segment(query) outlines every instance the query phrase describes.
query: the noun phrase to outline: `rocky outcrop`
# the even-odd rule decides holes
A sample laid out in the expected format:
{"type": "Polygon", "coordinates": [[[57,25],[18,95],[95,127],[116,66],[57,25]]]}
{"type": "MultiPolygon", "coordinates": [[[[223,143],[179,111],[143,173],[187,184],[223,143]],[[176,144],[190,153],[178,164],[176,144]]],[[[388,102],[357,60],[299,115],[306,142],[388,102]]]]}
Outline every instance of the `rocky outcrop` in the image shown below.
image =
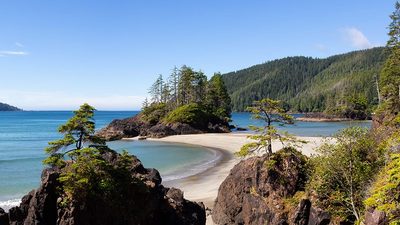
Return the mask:
{"type": "Polygon", "coordinates": [[[384,225],[388,224],[388,221],[385,213],[381,211],[375,209],[369,208],[365,213],[364,220],[364,224],[367,225],[384,225]]]}
{"type": "Polygon", "coordinates": [[[206,133],[212,132],[213,133],[225,133],[230,131],[228,124],[217,123],[217,124],[210,123],[206,125],[201,125],[195,126],[183,123],[178,123],[166,124],[161,122],[153,124],[147,122],[142,118],[141,114],[136,115],[136,116],[120,120],[120,119],[113,120],[108,126],[100,130],[97,135],[108,141],[139,136],[144,136],[158,138],[173,135],[191,134],[206,133]]]}
{"type": "Polygon", "coordinates": [[[297,200],[292,197],[299,191],[304,190],[304,186],[306,179],[306,161],[305,156],[293,149],[287,148],[268,156],[268,155],[250,158],[242,161],[231,170],[229,175],[220,186],[214,207],[212,217],[216,224],[258,224],[281,225],[287,224],[322,225],[329,224],[330,220],[330,216],[321,210],[312,206],[311,201],[305,199],[300,201],[297,207],[290,204],[283,200],[291,199],[295,202],[297,200]]]}
{"type": "MultiPolygon", "coordinates": [[[[82,224],[89,225],[160,225],[164,224],[169,225],[200,225],[205,224],[205,209],[203,204],[189,201],[183,198],[183,192],[178,189],[172,188],[167,188],[161,185],[161,178],[158,170],[144,168],[141,162],[135,156],[129,167],[132,176],[137,182],[130,184],[127,191],[124,190],[114,194],[112,201],[107,201],[101,197],[89,197],[84,200],[74,201],[67,203],[63,202],[60,183],[58,180],[60,173],[57,169],[47,169],[43,171],[41,186],[36,190],[31,191],[28,195],[24,196],[20,205],[9,210],[9,213],[0,210],[0,225],[7,225],[78,225],[82,224]]],[[[109,162],[113,163],[119,160],[120,155],[114,152],[107,152],[102,155],[109,162]]]]}

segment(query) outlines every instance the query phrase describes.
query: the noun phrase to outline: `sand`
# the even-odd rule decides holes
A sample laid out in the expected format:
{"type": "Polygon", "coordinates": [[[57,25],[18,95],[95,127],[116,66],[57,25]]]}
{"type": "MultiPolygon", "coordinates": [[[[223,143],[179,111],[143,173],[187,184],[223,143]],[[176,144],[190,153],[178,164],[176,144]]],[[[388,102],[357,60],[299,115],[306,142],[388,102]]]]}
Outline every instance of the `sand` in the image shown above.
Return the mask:
{"type": "MultiPolygon", "coordinates": [[[[158,139],[149,138],[148,140],[155,141],[175,143],[182,143],[206,147],[220,151],[223,155],[218,163],[213,167],[199,174],[177,180],[165,182],[163,184],[168,187],[175,187],[183,190],[185,199],[204,203],[206,207],[212,209],[213,205],[218,193],[219,186],[228,175],[233,166],[239,162],[242,159],[234,156],[234,152],[238,151],[243,144],[250,142],[245,133],[226,133],[224,134],[204,134],[182,135],[170,136],[158,139]]],[[[310,155],[315,153],[315,148],[322,144],[325,138],[319,137],[298,137],[309,142],[301,147],[302,154],[310,155]]],[[[280,142],[274,140],[273,145],[273,152],[283,147],[280,142]]],[[[207,224],[213,224],[208,216],[207,220],[207,224]]]]}

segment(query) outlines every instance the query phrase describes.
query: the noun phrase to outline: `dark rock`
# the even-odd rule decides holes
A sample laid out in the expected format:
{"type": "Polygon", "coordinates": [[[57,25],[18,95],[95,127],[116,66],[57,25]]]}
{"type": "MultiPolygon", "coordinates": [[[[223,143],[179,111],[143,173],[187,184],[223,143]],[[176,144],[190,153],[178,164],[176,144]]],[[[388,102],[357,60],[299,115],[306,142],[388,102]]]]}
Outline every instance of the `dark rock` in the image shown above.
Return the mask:
{"type": "Polygon", "coordinates": [[[367,210],[365,214],[365,219],[364,221],[365,225],[384,225],[388,224],[388,222],[386,214],[384,212],[374,209],[371,208],[367,210]]]}
{"type": "Polygon", "coordinates": [[[0,225],[7,225],[9,224],[9,220],[8,213],[6,213],[1,207],[0,209],[0,225]]]}
{"type": "Polygon", "coordinates": [[[293,197],[296,192],[304,190],[306,175],[304,169],[306,166],[306,158],[293,149],[289,148],[278,151],[271,155],[266,155],[247,159],[240,162],[231,170],[229,175],[223,182],[219,188],[218,195],[214,205],[212,217],[216,224],[266,224],[273,225],[294,224],[298,225],[319,224],[325,224],[325,215],[323,212],[313,208],[309,200],[302,200],[299,205],[295,210],[288,211],[283,199],[293,197]]]}
{"type": "Polygon", "coordinates": [[[157,125],[153,126],[147,130],[147,135],[152,137],[159,138],[163,137],[177,134],[174,129],[164,124],[155,124],[157,125]]]}
{"type": "Polygon", "coordinates": [[[165,124],[162,122],[151,124],[143,120],[141,114],[136,115],[136,116],[120,120],[118,119],[113,121],[106,127],[97,132],[97,136],[101,137],[108,141],[139,136],[144,136],[148,137],[159,138],[172,135],[195,134],[212,132],[215,133],[225,133],[230,132],[230,130],[227,123],[225,124],[215,122],[206,124],[197,124],[196,126],[183,123],[179,123],[165,124]]]}
{"type": "MultiPolygon", "coordinates": [[[[132,163],[129,165],[130,177],[135,178],[136,182],[131,182],[115,193],[109,193],[113,198],[108,198],[96,195],[88,196],[84,199],[76,200],[61,204],[63,196],[58,190],[62,190],[62,185],[57,181],[61,171],[54,169],[47,169],[42,172],[42,185],[36,190],[32,191],[22,199],[21,205],[10,209],[9,214],[10,221],[3,224],[18,225],[78,225],[82,224],[87,225],[175,225],[184,225],[188,224],[199,225],[205,224],[205,206],[201,203],[191,202],[183,198],[183,192],[178,189],[172,188],[166,188],[161,185],[161,177],[158,171],[154,169],[146,169],[136,157],[132,157],[132,163]]],[[[120,155],[112,151],[106,151],[101,154],[111,165],[117,165],[120,155]]],[[[0,221],[5,218],[6,213],[0,211],[0,221]]]]}
{"type": "Polygon", "coordinates": [[[302,199],[304,200],[301,200],[297,209],[296,210],[294,217],[293,223],[297,225],[308,225],[309,217],[310,217],[311,201],[307,199],[302,199]]]}
{"type": "Polygon", "coordinates": [[[308,224],[309,225],[327,225],[330,223],[331,219],[331,217],[329,213],[321,209],[312,207],[311,206],[309,219],[308,224]]]}
{"type": "Polygon", "coordinates": [[[238,131],[247,131],[247,129],[246,128],[238,127],[235,129],[238,131]]]}

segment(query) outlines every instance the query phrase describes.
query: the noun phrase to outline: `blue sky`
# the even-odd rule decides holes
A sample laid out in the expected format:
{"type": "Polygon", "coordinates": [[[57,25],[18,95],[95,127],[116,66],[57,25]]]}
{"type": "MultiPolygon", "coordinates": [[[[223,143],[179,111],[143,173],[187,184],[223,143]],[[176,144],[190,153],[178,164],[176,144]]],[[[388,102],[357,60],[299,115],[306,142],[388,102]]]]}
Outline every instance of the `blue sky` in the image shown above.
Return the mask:
{"type": "Polygon", "coordinates": [[[147,95],[148,88],[159,74],[168,75],[173,67],[185,64],[204,71],[209,76],[214,72],[228,72],[282,57],[302,55],[316,57],[325,57],[339,53],[385,45],[387,38],[387,27],[390,22],[389,15],[394,9],[395,0],[345,0],[325,1],[321,0],[291,1],[241,1],[237,0],[169,1],[106,1],[70,0],[12,1],[0,0],[0,102],[5,102],[29,110],[60,110],[77,108],[82,102],[87,102],[102,110],[130,110],[139,109],[143,100],[147,95]]]}

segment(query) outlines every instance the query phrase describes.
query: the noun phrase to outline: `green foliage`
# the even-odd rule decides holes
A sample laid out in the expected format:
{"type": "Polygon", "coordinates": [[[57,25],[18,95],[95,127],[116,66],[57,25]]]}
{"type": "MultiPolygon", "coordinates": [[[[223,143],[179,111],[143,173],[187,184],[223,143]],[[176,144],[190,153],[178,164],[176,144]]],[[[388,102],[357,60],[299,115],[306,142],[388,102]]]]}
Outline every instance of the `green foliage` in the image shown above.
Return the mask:
{"type": "Polygon", "coordinates": [[[365,201],[366,206],[375,208],[386,213],[391,223],[400,223],[400,154],[392,154],[390,163],[381,171],[376,180],[372,189],[371,196],[367,199],[365,201]]]}
{"type": "Polygon", "coordinates": [[[370,110],[368,107],[368,103],[367,98],[363,95],[352,95],[354,96],[349,96],[344,98],[343,100],[338,102],[334,105],[333,106],[328,103],[326,110],[325,108],[325,113],[329,115],[332,115],[343,118],[347,118],[359,120],[363,120],[367,119],[370,115],[370,110]]]}
{"type": "Polygon", "coordinates": [[[152,97],[152,104],[146,101],[142,110],[142,118],[147,122],[153,125],[165,120],[169,123],[172,121],[181,121],[179,122],[187,121],[191,124],[202,124],[202,127],[207,126],[209,122],[222,123],[226,123],[230,120],[231,114],[230,98],[220,74],[216,73],[209,81],[203,72],[194,70],[190,67],[182,66],[179,70],[175,67],[167,82],[165,82],[161,75],[159,77],[150,89],[150,93],[152,97]],[[179,116],[174,114],[183,110],[184,115],[179,116]],[[187,107],[179,108],[186,105],[191,105],[187,107]]]}
{"type": "Polygon", "coordinates": [[[378,111],[376,112],[378,116],[386,117],[386,121],[390,127],[396,124],[391,124],[391,119],[400,113],[400,4],[396,1],[395,9],[394,13],[389,17],[393,20],[389,26],[389,40],[387,44],[387,48],[389,56],[385,63],[380,75],[380,79],[381,93],[384,104],[380,104],[378,111]]]}
{"type": "Polygon", "coordinates": [[[366,96],[369,109],[378,104],[378,97],[374,78],[379,72],[387,56],[383,48],[374,48],[330,57],[325,59],[315,59],[308,57],[290,57],[272,61],[250,67],[249,68],[229,73],[223,75],[223,79],[225,83],[232,100],[232,106],[234,111],[243,111],[255,100],[259,100],[265,98],[279,99],[288,103],[288,107],[291,111],[308,112],[324,112],[329,103],[332,106],[340,105],[339,102],[347,96],[352,96],[353,94],[366,96]]]}
{"type": "Polygon", "coordinates": [[[155,124],[158,122],[167,115],[168,111],[167,104],[165,103],[153,103],[149,105],[149,106],[142,109],[142,119],[151,124],[155,124]]]}
{"type": "Polygon", "coordinates": [[[49,146],[45,150],[46,153],[51,155],[43,161],[46,164],[54,166],[62,166],[66,164],[62,161],[64,157],[67,153],[73,161],[76,155],[73,151],[79,150],[83,148],[85,144],[96,145],[105,145],[105,141],[99,138],[94,135],[95,131],[95,125],[93,117],[95,109],[91,106],[86,103],[80,106],[79,110],[74,111],[74,116],[68,120],[65,124],[60,126],[58,130],[60,133],[64,135],[61,139],[49,142],[49,146]]]}
{"type": "Polygon", "coordinates": [[[368,130],[357,127],[352,127],[342,131],[335,136],[336,142],[323,144],[318,150],[319,154],[312,159],[312,163],[314,166],[314,171],[309,186],[311,190],[315,191],[318,197],[318,204],[333,215],[342,219],[346,219],[350,215],[354,215],[359,220],[360,216],[364,209],[363,199],[366,197],[366,189],[383,164],[383,152],[377,147],[377,143],[370,137],[368,130]]]}
{"type": "Polygon", "coordinates": [[[205,104],[208,109],[209,113],[211,113],[215,115],[220,118],[224,118],[229,119],[231,116],[231,108],[230,103],[231,101],[223,80],[221,74],[217,73],[208,81],[207,92],[205,102],[205,104]]]}
{"type": "Polygon", "coordinates": [[[199,105],[195,103],[190,103],[192,104],[183,105],[172,111],[165,117],[164,122],[167,123],[185,123],[193,126],[196,127],[200,126],[201,127],[207,126],[208,122],[212,116],[207,113],[204,108],[199,105]]]}
{"type": "Polygon", "coordinates": [[[122,196],[119,194],[129,190],[132,185],[136,185],[136,178],[131,177],[130,169],[133,159],[125,150],[112,164],[104,158],[102,154],[106,151],[113,151],[105,147],[101,148],[84,148],[74,151],[76,159],[73,163],[69,163],[63,168],[59,178],[60,183],[62,184],[62,191],[65,202],[69,202],[74,201],[78,202],[90,198],[108,199],[110,201],[118,201],[122,196]]]}
{"type": "Polygon", "coordinates": [[[285,142],[296,145],[295,144],[302,141],[297,140],[294,136],[292,136],[287,133],[279,133],[272,123],[278,123],[282,126],[286,124],[293,124],[294,122],[293,117],[285,112],[280,101],[270,99],[266,98],[259,101],[255,101],[252,106],[247,108],[247,111],[252,112],[252,119],[262,120],[266,125],[262,127],[252,126],[249,128],[257,133],[256,134],[247,136],[254,141],[246,144],[241,147],[240,151],[235,153],[237,156],[244,157],[254,153],[262,151],[271,154],[272,152],[272,140],[276,139],[281,141],[282,145],[285,146],[285,142]]]}

